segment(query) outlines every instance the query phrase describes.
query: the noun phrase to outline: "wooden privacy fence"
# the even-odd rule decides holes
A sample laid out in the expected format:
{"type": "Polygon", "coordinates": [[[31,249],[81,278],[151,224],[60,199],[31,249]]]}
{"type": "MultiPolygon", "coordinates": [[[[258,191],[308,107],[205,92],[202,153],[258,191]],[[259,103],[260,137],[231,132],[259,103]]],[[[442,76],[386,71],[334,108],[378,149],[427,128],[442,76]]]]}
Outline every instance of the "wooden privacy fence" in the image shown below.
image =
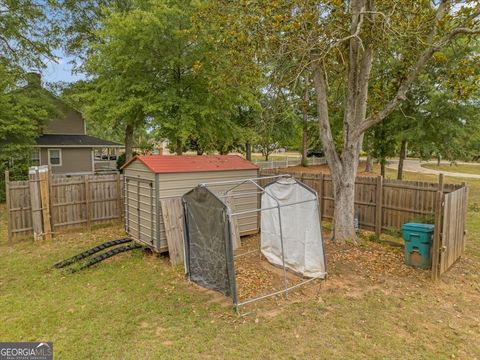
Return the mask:
{"type": "MultiPolygon", "coordinates": [[[[404,223],[414,220],[433,222],[436,210],[436,194],[441,187],[444,193],[453,192],[464,185],[448,184],[443,185],[443,176],[440,183],[436,183],[382,179],[379,175],[378,177],[357,177],[355,183],[355,215],[358,220],[359,227],[366,230],[375,231],[378,236],[383,230],[394,229],[400,229],[404,223]]],[[[261,175],[266,176],[278,173],[289,173],[317,191],[322,219],[333,219],[334,207],[334,195],[332,179],[330,175],[321,173],[312,174],[308,173],[297,173],[286,170],[276,170],[262,170],[261,175]]]]}
{"type": "MultiPolygon", "coordinates": [[[[435,223],[434,239],[432,250],[432,277],[436,279],[451,267],[454,262],[463,255],[465,246],[465,223],[467,210],[468,188],[465,184],[444,184],[442,174],[438,183],[384,179],[380,177],[357,177],[355,183],[355,214],[360,228],[373,231],[378,235],[384,230],[400,229],[404,223],[414,221],[435,223]]],[[[59,229],[74,226],[90,226],[97,223],[121,219],[123,215],[123,175],[73,176],[53,176],[47,171],[35,171],[29,173],[29,181],[9,181],[9,173],[5,172],[9,239],[19,236],[29,236],[33,234],[35,239],[46,238],[59,229]]],[[[320,173],[315,174],[291,172],[286,169],[266,169],[261,171],[261,176],[283,173],[289,173],[317,191],[322,219],[332,219],[334,211],[334,195],[331,175],[320,173]]],[[[172,219],[181,215],[172,212],[172,219]]]]}
{"type": "Polygon", "coordinates": [[[52,175],[47,171],[30,169],[29,180],[21,181],[9,181],[9,173],[5,172],[8,225],[8,235],[10,240],[15,237],[22,237],[34,235],[34,239],[48,238],[52,232],[74,226],[84,226],[89,227],[94,224],[121,219],[123,215],[123,178],[120,174],[104,175],[62,176],[58,175],[52,175]]]}

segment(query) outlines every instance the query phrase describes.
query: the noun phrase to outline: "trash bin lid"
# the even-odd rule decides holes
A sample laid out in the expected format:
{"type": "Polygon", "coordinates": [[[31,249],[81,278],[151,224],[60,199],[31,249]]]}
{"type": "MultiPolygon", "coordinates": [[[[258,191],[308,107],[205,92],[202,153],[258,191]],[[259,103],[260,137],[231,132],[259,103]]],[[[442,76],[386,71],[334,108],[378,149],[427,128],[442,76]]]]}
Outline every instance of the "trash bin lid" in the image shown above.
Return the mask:
{"type": "Polygon", "coordinates": [[[406,223],[402,225],[402,230],[410,230],[420,232],[426,232],[428,233],[433,232],[434,228],[434,225],[432,224],[412,223],[406,223]]]}

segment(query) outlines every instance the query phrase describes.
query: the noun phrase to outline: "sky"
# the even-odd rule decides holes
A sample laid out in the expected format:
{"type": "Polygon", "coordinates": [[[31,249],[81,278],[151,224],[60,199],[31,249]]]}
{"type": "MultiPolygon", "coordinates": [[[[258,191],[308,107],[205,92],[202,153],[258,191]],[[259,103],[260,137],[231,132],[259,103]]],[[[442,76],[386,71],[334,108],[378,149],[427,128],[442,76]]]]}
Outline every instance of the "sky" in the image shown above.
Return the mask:
{"type": "Polygon", "coordinates": [[[73,74],[73,64],[70,63],[74,58],[66,56],[62,51],[58,51],[54,53],[58,57],[57,63],[50,61],[47,63],[47,67],[42,71],[42,80],[45,82],[73,82],[85,78],[84,74],[73,74]]]}

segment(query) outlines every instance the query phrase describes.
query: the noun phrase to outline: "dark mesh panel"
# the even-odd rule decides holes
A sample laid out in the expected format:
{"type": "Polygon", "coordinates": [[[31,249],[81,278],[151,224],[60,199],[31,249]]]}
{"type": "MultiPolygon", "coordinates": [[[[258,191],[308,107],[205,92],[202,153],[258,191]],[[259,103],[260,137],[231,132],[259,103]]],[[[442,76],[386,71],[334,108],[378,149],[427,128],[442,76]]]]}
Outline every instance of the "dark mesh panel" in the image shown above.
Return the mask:
{"type": "Polygon", "coordinates": [[[205,187],[199,186],[184,196],[186,228],[186,260],[190,279],[203,287],[221,292],[227,296],[231,296],[234,291],[233,258],[229,238],[230,234],[225,205],[212,193],[205,187]]]}

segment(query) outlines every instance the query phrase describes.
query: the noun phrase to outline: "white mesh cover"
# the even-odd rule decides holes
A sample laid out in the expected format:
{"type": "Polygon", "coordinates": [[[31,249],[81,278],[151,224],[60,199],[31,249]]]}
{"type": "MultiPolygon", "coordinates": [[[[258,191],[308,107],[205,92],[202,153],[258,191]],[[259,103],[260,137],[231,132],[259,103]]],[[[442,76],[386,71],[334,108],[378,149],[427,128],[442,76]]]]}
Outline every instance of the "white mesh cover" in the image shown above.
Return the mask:
{"type": "MultiPolygon", "coordinates": [[[[323,243],[321,232],[319,211],[316,200],[302,203],[280,207],[285,264],[287,268],[306,277],[324,277],[326,273],[323,250],[323,243]]],[[[275,197],[281,205],[286,205],[307,200],[312,200],[316,199],[315,194],[294,179],[281,179],[269,185],[265,188],[266,193],[262,194],[262,209],[278,206],[275,197]]],[[[261,252],[271,264],[282,266],[282,251],[280,237],[280,226],[278,208],[267,210],[263,210],[261,216],[261,252]]]]}

